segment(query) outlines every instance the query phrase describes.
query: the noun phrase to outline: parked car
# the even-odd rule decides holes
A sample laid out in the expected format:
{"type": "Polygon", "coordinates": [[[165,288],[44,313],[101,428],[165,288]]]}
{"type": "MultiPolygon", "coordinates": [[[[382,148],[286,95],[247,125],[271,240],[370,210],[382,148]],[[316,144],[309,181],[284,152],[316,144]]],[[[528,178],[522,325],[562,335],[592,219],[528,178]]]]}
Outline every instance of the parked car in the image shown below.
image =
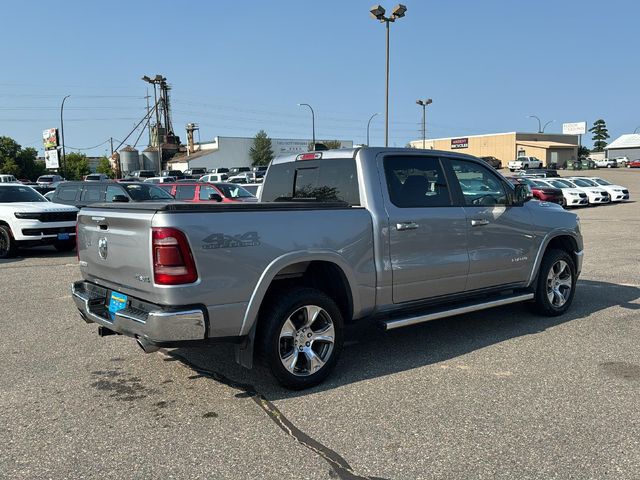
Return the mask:
{"type": "Polygon", "coordinates": [[[143,181],[147,178],[151,178],[156,176],[156,172],[152,170],[136,170],[131,172],[125,177],[124,181],[143,181]]]}
{"type": "Polygon", "coordinates": [[[204,167],[196,167],[188,169],[184,172],[183,178],[186,179],[197,179],[203,175],[207,174],[207,169],[204,167]]]}
{"type": "Polygon", "coordinates": [[[563,206],[568,208],[579,207],[585,207],[589,205],[588,197],[586,193],[579,189],[571,187],[566,183],[554,178],[544,179],[540,178],[534,180],[538,184],[544,186],[552,187],[560,189],[563,195],[563,206]]]}
{"type": "Polygon", "coordinates": [[[47,200],[47,201],[52,202],[53,200],[53,196],[55,192],[55,190],[51,190],[43,195],[47,200]]]}
{"type": "Polygon", "coordinates": [[[252,168],[248,167],[234,167],[230,168],[228,173],[230,177],[245,172],[250,172],[252,168]]]}
{"type": "Polygon", "coordinates": [[[178,180],[174,177],[168,176],[161,176],[159,177],[154,177],[146,178],[144,179],[144,183],[151,183],[155,184],[168,183],[172,183],[178,180]]]}
{"type": "Polygon", "coordinates": [[[521,170],[517,172],[518,176],[524,176],[544,178],[559,178],[560,176],[557,171],[558,170],[552,169],[546,169],[540,168],[538,169],[533,169],[521,170]]]}
{"type": "Polygon", "coordinates": [[[516,302],[530,302],[535,310],[545,316],[563,315],[572,303],[583,256],[583,241],[577,216],[547,202],[533,202],[525,185],[512,185],[480,159],[453,152],[392,148],[355,148],[277,157],[270,167],[261,195],[265,203],[247,205],[143,204],[87,207],[79,213],[79,266],[82,279],[72,285],[72,297],[84,321],[98,323],[103,331],[133,337],[147,353],[162,346],[183,346],[222,340],[235,342],[238,362],[250,368],[255,347],[274,376],[285,386],[297,389],[310,387],[323,381],[335,366],[343,346],[344,326],[360,319],[361,326],[377,323],[387,330],[516,302]]]}
{"type": "Polygon", "coordinates": [[[208,183],[196,182],[184,183],[164,184],[160,187],[172,195],[176,200],[194,202],[212,202],[235,203],[248,203],[257,202],[257,198],[239,185],[226,183],[208,183]]]}
{"type": "Polygon", "coordinates": [[[160,173],[162,177],[172,177],[176,179],[180,179],[184,178],[184,174],[182,171],[178,170],[164,170],[160,173]]]}
{"type": "Polygon", "coordinates": [[[640,168],[640,159],[635,159],[637,160],[632,160],[630,161],[626,164],[627,168],[640,168]]]}
{"type": "Polygon", "coordinates": [[[620,157],[616,157],[612,160],[615,160],[618,167],[626,167],[629,162],[629,158],[626,156],[618,156],[620,157]]]}
{"type": "Polygon", "coordinates": [[[566,178],[562,178],[555,181],[565,183],[570,187],[575,188],[587,194],[588,202],[593,205],[609,203],[610,199],[609,193],[604,188],[597,186],[593,186],[592,182],[589,182],[581,178],[574,178],[570,179],[566,178]]]}
{"type": "Polygon", "coordinates": [[[15,176],[7,174],[0,174],[0,183],[19,183],[15,176]]]}
{"type": "Polygon", "coordinates": [[[96,173],[94,174],[90,174],[86,176],[85,181],[109,181],[109,177],[105,174],[100,173],[96,173]]]}
{"type": "Polygon", "coordinates": [[[618,202],[626,200],[629,200],[629,190],[625,187],[619,185],[615,185],[601,178],[597,177],[571,177],[568,179],[573,180],[573,178],[579,178],[587,182],[590,186],[602,188],[608,192],[610,196],[611,202],[618,202]]]}
{"type": "Polygon", "coordinates": [[[500,160],[493,156],[485,156],[481,157],[478,157],[483,160],[494,168],[496,169],[500,169],[502,168],[502,164],[500,160]]]}
{"type": "Polygon", "coordinates": [[[65,179],[59,175],[44,175],[39,177],[38,178],[36,182],[36,183],[41,186],[47,186],[61,182],[65,179]]]}
{"type": "Polygon", "coordinates": [[[1,183],[0,188],[0,258],[8,258],[14,255],[19,247],[29,247],[41,245],[53,245],[58,251],[71,251],[75,246],[75,240],[77,208],[59,204],[51,203],[31,187],[15,183],[1,183]]]}
{"type": "Polygon", "coordinates": [[[521,156],[512,161],[508,162],[508,167],[511,172],[518,170],[537,169],[543,168],[543,162],[536,157],[528,156],[521,156]]]}
{"type": "Polygon", "coordinates": [[[200,177],[197,182],[222,182],[227,180],[228,179],[228,175],[223,173],[210,173],[200,177]]]}
{"type": "Polygon", "coordinates": [[[536,182],[536,179],[517,177],[508,177],[509,181],[514,184],[522,184],[530,187],[533,197],[538,200],[564,205],[564,197],[561,189],[540,183],[536,182]]]}
{"type": "Polygon", "coordinates": [[[94,203],[109,202],[115,202],[174,201],[173,197],[169,194],[155,185],[141,182],[63,182],[56,189],[52,201],[56,203],[71,205],[81,208],[94,203]]]}
{"type": "Polygon", "coordinates": [[[616,160],[611,158],[604,158],[606,159],[602,159],[594,160],[595,164],[597,168],[615,168],[618,166],[616,160]]]}
{"type": "Polygon", "coordinates": [[[217,168],[213,168],[208,172],[211,173],[223,174],[228,174],[229,172],[229,168],[223,167],[219,167],[217,168]]]}

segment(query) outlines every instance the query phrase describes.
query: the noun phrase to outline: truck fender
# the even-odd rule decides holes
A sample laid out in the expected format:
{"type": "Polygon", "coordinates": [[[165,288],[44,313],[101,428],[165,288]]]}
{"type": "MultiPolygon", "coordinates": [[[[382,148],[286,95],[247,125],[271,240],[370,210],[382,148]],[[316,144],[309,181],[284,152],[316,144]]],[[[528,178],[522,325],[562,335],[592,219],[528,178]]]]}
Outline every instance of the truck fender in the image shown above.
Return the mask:
{"type": "Polygon", "coordinates": [[[246,335],[252,330],[257,319],[258,313],[268,289],[277,274],[285,268],[291,265],[298,263],[316,261],[325,261],[334,264],[341,269],[346,278],[350,291],[353,308],[354,318],[361,310],[361,304],[354,273],[349,265],[344,258],[335,252],[321,250],[319,251],[307,251],[291,252],[276,258],[268,265],[260,277],[254,289],[249,301],[242,324],[239,335],[246,335]]]}
{"type": "MultiPolygon", "coordinates": [[[[543,258],[548,246],[553,239],[562,236],[566,236],[571,237],[578,245],[575,232],[567,229],[562,229],[556,230],[547,233],[541,242],[537,252],[527,284],[527,288],[533,285],[537,276],[543,258]]],[[[573,254],[578,255],[582,253],[577,251],[573,254]]]]}

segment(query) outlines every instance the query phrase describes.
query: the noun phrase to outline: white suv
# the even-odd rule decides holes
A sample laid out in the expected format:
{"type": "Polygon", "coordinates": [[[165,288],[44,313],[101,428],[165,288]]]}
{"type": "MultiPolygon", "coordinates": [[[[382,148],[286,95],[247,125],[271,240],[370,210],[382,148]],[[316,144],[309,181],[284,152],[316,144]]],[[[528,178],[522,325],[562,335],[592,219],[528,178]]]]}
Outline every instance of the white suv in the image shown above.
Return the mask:
{"type": "Polygon", "coordinates": [[[14,255],[18,247],[25,247],[41,245],[53,245],[58,251],[71,251],[75,246],[75,231],[78,209],[74,207],[50,202],[28,185],[5,183],[0,185],[0,258],[7,258],[14,255]]]}

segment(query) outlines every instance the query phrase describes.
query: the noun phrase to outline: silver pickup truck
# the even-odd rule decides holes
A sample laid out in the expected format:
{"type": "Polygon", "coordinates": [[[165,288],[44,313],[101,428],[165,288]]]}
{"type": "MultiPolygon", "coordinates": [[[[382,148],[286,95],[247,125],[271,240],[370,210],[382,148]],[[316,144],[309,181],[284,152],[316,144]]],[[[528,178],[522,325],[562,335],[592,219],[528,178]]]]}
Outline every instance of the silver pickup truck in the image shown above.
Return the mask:
{"type": "Polygon", "coordinates": [[[389,148],[360,148],[307,153],[274,159],[266,176],[259,204],[128,203],[94,205],[82,209],[78,218],[78,253],[83,280],[72,284],[72,295],[84,321],[98,323],[101,335],[117,333],[135,338],[145,351],[223,341],[236,342],[236,361],[251,368],[256,350],[280,383],[291,388],[305,388],[321,382],[335,366],[343,346],[343,331],[345,323],[377,324],[386,330],[517,302],[527,302],[541,315],[560,315],[570,308],[582,263],[583,245],[578,217],[554,204],[532,201],[526,185],[512,185],[486,163],[473,157],[447,152],[389,148]]]}

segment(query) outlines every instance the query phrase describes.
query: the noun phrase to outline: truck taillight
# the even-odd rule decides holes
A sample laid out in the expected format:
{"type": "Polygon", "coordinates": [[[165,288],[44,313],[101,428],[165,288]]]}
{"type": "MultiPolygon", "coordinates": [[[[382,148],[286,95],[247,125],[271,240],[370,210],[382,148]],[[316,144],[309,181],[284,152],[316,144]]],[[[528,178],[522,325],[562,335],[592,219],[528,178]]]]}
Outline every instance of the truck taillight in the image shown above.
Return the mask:
{"type": "Polygon", "coordinates": [[[175,285],[194,283],[198,277],[192,253],[185,235],[179,230],[172,228],[160,227],[152,228],[152,244],[153,258],[154,280],[156,284],[165,285],[175,285]]]}

